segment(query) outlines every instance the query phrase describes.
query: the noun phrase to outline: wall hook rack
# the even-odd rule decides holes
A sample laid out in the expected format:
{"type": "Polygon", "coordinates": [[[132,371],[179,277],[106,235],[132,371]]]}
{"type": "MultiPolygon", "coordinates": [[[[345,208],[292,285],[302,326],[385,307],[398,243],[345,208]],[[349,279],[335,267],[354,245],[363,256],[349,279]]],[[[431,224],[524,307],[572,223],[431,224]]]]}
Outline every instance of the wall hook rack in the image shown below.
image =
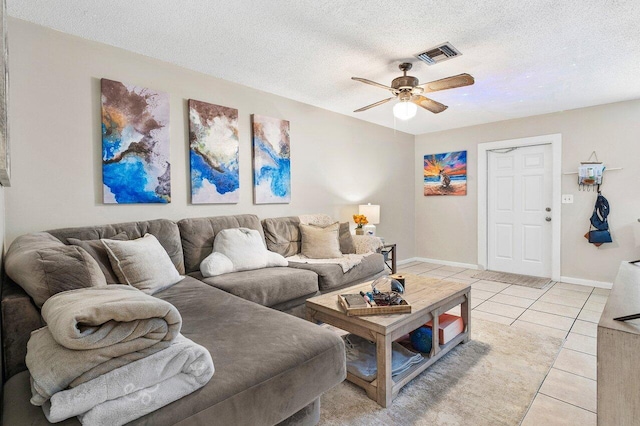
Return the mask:
{"type": "Polygon", "coordinates": [[[603,176],[605,171],[611,171],[624,170],[620,167],[614,168],[606,168],[603,162],[599,161],[597,155],[596,151],[593,151],[587,161],[581,162],[577,172],[565,172],[564,175],[569,175],[578,174],[578,182],[579,190],[584,191],[591,191],[591,187],[600,194],[600,187],[603,182],[603,176]]]}

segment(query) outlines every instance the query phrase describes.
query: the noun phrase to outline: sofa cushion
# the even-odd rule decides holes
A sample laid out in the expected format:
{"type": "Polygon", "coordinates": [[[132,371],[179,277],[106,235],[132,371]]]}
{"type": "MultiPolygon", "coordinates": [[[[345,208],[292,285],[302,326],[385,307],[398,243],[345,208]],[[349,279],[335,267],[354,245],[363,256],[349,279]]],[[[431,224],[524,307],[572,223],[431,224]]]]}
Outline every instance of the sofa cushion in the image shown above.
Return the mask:
{"type": "Polygon", "coordinates": [[[316,293],[318,289],[318,277],[314,272],[284,267],[277,267],[231,273],[213,277],[205,278],[199,273],[193,273],[192,276],[212,286],[261,305],[271,307],[298,298],[316,293]]]}
{"type": "Polygon", "coordinates": [[[306,257],[312,259],[332,259],[342,257],[339,241],[339,223],[337,222],[326,227],[322,227],[311,225],[300,224],[300,229],[302,236],[302,241],[301,254],[306,257]]]}
{"type": "MultiPolygon", "coordinates": [[[[287,257],[301,253],[301,236],[300,227],[301,221],[299,216],[266,218],[262,222],[266,244],[269,250],[280,254],[287,257]]],[[[340,245],[340,251],[344,254],[351,254],[356,253],[348,222],[340,223],[339,237],[340,245]]]]}
{"type": "Polygon", "coordinates": [[[261,236],[258,231],[245,228],[234,228],[220,231],[215,238],[212,253],[201,262],[200,271],[205,278],[235,272],[273,267],[285,267],[289,264],[282,255],[268,251],[261,236]]]}
{"type": "MultiPolygon", "coordinates": [[[[100,267],[101,270],[105,276],[107,284],[114,284],[121,283],[114,271],[112,267],[105,247],[101,240],[82,240],[74,238],[68,238],[67,241],[69,244],[78,246],[82,248],[94,258],[100,267]]],[[[121,241],[128,240],[127,233],[121,232],[110,239],[121,241]]]]}
{"type": "MultiPolygon", "coordinates": [[[[31,395],[30,379],[28,371],[24,371],[10,378],[5,384],[3,391],[3,412],[2,425],[9,425],[47,426],[52,424],[46,418],[41,407],[33,405],[29,402],[31,395]]],[[[81,424],[76,416],[55,424],[57,426],[80,426],[81,424]]]]}
{"type": "Polygon", "coordinates": [[[2,322],[2,335],[4,376],[5,380],[26,369],[25,359],[27,350],[27,345],[31,332],[45,325],[40,313],[27,293],[10,279],[5,279],[2,285],[2,300],[1,304],[2,322]]]}
{"type": "Polygon", "coordinates": [[[184,275],[185,271],[183,251],[177,224],[172,221],[164,219],[159,219],[150,221],[130,222],[98,226],[77,227],[52,230],[48,231],[52,235],[67,245],[69,238],[74,238],[82,240],[88,240],[111,239],[118,234],[125,233],[129,240],[137,239],[148,233],[155,236],[168,254],[179,273],[184,275]]]}
{"type": "Polygon", "coordinates": [[[106,280],[97,262],[82,248],[75,246],[67,246],[48,233],[43,232],[23,235],[13,241],[5,256],[5,269],[8,276],[28,293],[39,308],[50,296],[63,291],[87,287],[107,285],[106,280]]]}
{"type": "Polygon", "coordinates": [[[257,230],[262,238],[264,239],[262,227],[257,216],[253,215],[236,215],[234,216],[225,216],[183,219],[178,222],[178,226],[184,254],[184,261],[186,272],[189,273],[199,271],[201,262],[212,253],[215,237],[221,230],[240,227],[257,230]]]}
{"type": "MultiPolygon", "coordinates": [[[[337,335],[314,324],[271,309],[262,307],[219,290],[198,282],[183,282],[156,295],[176,306],[183,317],[182,333],[211,352],[216,371],[213,379],[199,391],[171,404],[167,413],[158,411],[145,417],[147,424],[172,424],[196,413],[202,424],[210,424],[212,419],[216,419],[216,424],[276,424],[292,415],[310,403],[322,393],[339,383],[346,377],[344,344],[337,335]]],[[[287,268],[274,268],[279,272],[287,268]]]]}
{"type": "MultiPolygon", "coordinates": [[[[178,424],[273,425],[283,421],[313,402],[323,393],[343,381],[346,376],[344,343],[336,334],[309,322],[244,300],[186,276],[184,281],[155,295],[175,305],[183,318],[182,335],[209,349],[216,371],[211,381],[201,389],[176,401],[165,407],[133,421],[129,425],[148,425],[161,426],[178,424]]],[[[10,380],[5,387],[4,424],[19,424],[48,425],[41,408],[30,405],[28,372],[23,372],[10,380]]],[[[65,425],[78,425],[76,418],[58,424],[65,425]]]]}
{"type": "Polygon", "coordinates": [[[104,239],[102,241],[107,251],[113,269],[121,283],[132,286],[148,294],[153,294],[178,282],[183,278],[178,272],[168,255],[155,236],[147,233],[144,237],[133,240],[123,241],[104,239]]]}
{"type": "Polygon", "coordinates": [[[343,274],[341,266],[337,264],[312,264],[293,262],[289,262],[289,267],[293,268],[309,270],[318,274],[318,284],[321,291],[324,291],[336,288],[374,276],[384,270],[384,258],[381,254],[375,253],[363,258],[362,262],[343,274]]]}
{"type": "Polygon", "coordinates": [[[300,221],[299,216],[289,216],[291,217],[267,218],[262,221],[266,243],[269,250],[280,254],[287,257],[300,253],[301,249],[301,235],[299,227],[300,221]]]}
{"type": "Polygon", "coordinates": [[[355,254],[356,250],[350,230],[349,223],[345,222],[340,223],[339,236],[340,250],[342,254],[355,254]]]}

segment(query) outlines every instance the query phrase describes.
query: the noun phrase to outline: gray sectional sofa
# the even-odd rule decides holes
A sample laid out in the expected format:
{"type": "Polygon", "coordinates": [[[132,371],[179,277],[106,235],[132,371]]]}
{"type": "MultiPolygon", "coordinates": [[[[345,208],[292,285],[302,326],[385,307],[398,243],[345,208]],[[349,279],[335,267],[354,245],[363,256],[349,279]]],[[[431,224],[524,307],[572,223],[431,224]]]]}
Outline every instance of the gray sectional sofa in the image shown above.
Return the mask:
{"type": "MultiPolygon", "coordinates": [[[[374,254],[344,275],[337,264],[290,264],[290,266],[232,273],[204,279],[199,271],[199,263],[211,252],[215,235],[223,229],[243,227],[257,230],[265,239],[266,246],[273,251],[299,252],[300,236],[295,217],[260,220],[254,214],[180,220],[176,223],[168,220],[157,220],[47,231],[59,241],[62,250],[69,239],[94,240],[125,234],[128,239],[140,238],[146,233],[153,234],[166,250],[177,270],[187,277],[174,286],[153,295],[175,305],[183,317],[183,335],[210,350],[216,371],[210,382],[200,390],[131,423],[150,425],[192,425],[219,424],[232,425],[315,424],[319,421],[320,395],[346,378],[344,343],[335,334],[287,313],[300,314],[308,297],[374,278],[385,272],[382,255],[374,254]]],[[[37,307],[23,289],[6,277],[2,285],[2,337],[4,385],[3,400],[3,425],[44,425],[48,423],[40,408],[30,404],[29,376],[25,364],[26,344],[32,331],[44,325],[37,307]]],[[[75,418],[59,424],[79,424],[75,418]]]]}

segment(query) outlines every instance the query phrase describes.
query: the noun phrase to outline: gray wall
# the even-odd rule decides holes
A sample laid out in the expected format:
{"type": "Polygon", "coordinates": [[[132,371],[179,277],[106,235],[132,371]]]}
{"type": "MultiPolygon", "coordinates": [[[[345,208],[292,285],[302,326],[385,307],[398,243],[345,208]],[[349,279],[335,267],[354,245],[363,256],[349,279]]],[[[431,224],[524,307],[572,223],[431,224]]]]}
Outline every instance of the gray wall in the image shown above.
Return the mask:
{"type": "Polygon", "coordinates": [[[605,172],[603,192],[611,204],[610,224],[614,243],[602,245],[599,249],[588,243],[583,236],[587,230],[596,196],[594,192],[578,192],[576,175],[562,176],[562,194],[574,194],[574,204],[562,204],[561,276],[606,282],[612,282],[621,261],[640,258],[640,199],[640,100],[635,100],[544,115],[511,120],[416,136],[415,178],[418,183],[415,189],[416,217],[416,256],[473,264],[477,264],[477,143],[557,133],[562,134],[563,152],[562,158],[563,172],[577,171],[580,161],[586,161],[594,149],[607,167],[624,167],[622,171],[605,172]],[[422,194],[421,180],[424,154],[468,150],[468,196],[426,197],[422,194]]]}
{"type": "Polygon", "coordinates": [[[160,218],[178,219],[188,217],[254,213],[262,218],[309,213],[327,213],[342,221],[350,220],[359,203],[368,202],[381,205],[381,223],[378,227],[378,234],[398,244],[399,259],[414,256],[414,176],[410,166],[414,157],[414,137],[410,135],[208,76],[136,54],[64,34],[16,19],[9,19],[11,88],[12,186],[6,190],[7,244],[20,234],[54,228],[160,218]],[[100,81],[102,77],[168,92],[171,98],[171,140],[172,202],[168,205],[103,205],[102,197],[100,115],[100,81]],[[189,205],[188,127],[186,101],[191,98],[239,109],[241,201],[235,205],[189,205]],[[291,122],[292,202],[288,205],[253,205],[250,120],[252,113],[287,119],[291,122]]]}

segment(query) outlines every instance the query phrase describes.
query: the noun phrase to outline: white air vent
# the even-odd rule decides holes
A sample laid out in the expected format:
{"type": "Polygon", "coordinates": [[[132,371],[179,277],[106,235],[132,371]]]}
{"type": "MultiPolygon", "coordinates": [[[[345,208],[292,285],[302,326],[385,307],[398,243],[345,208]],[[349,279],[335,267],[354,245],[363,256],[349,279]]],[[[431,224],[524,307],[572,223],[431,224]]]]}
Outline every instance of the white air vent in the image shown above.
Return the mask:
{"type": "Polygon", "coordinates": [[[448,42],[446,42],[436,47],[428,49],[427,51],[417,54],[416,57],[429,65],[434,65],[437,63],[445,61],[456,57],[462,55],[459,51],[448,42]]]}

